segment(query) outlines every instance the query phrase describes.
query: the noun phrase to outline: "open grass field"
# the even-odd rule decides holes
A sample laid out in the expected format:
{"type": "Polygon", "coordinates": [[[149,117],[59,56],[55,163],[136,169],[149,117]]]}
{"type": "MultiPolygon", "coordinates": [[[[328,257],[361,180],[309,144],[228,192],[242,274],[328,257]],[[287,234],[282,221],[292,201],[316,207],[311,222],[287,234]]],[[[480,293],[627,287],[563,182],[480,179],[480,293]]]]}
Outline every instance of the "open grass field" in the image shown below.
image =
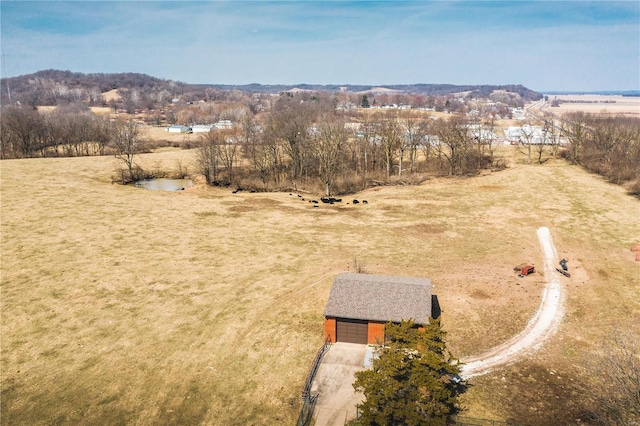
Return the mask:
{"type": "MultiPolygon", "coordinates": [[[[529,358],[474,380],[465,398],[466,416],[517,421],[521,424],[566,424],[580,412],[580,390],[589,385],[588,361],[600,350],[602,339],[614,329],[623,329],[640,337],[640,267],[629,247],[640,242],[640,201],[594,175],[556,159],[539,166],[521,164],[513,147],[504,147],[512,166],[503,171],[465,179],[431,179],[419,186],[373,188],[348,198],[368,199],[368,205],[312,205],[286,193],[239,193],[200,186],[172,194],[110,184],[116,160],[106,157],[6,160],[1,162],[1,311],[2,373],[1,423],[9,425],[93,424],[162,424],[259,425],[294,424],[299,413],[301,392],[310,363],[323,339],[323,310],[334,276],[343,271],[353,270],[355,258],[366,272],[431,277],[441,306],[450,349],[458,357],[479,353],[518,333],[537,309],[544,280],[541,274],[517,279],[512,266],[525,262],[543,265],[536,229],[548,226],[559,255],[568,259],[566,315],[557,335],[529,358]]],[[[194,151],[164,151],[139,157],[142,167],[172,169],[178,161],[187,166],[194,157],[194,151]]]]}
{"type": "Polygon", "coordinates": [[[618,115],[625,115],[635,117],[640,116],[640,97],[628,97],[617,95],[549,95],[549,100],[557,99],[563,101],[558,107],[549,107],[547,111],[557,114],[564,114],[570,112],[582,112],[594,114],[601,114],[599,113],[618,115]]]}

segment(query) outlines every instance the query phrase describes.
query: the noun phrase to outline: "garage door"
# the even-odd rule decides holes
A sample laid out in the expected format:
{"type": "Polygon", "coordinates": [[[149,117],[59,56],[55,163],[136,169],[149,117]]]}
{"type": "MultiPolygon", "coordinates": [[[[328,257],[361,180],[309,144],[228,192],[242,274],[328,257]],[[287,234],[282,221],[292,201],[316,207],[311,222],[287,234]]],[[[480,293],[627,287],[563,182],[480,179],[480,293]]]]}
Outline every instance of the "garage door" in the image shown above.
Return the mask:
{"type": "Polygon", "coordinates": [[[367,344],[367,339],[368,325],[367,321],[342,319],[338,319],[336,323],[337,332],[336,341],[341,342],[367,344]]]}

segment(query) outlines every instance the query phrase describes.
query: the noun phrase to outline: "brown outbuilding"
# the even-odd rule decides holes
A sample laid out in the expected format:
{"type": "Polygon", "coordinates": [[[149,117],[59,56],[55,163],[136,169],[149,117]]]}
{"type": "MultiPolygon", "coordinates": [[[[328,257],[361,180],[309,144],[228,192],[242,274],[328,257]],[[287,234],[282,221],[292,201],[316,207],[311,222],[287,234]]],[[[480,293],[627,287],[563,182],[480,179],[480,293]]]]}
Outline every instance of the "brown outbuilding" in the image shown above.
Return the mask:
{"type": "Polygon", "coordinates": [[[411,320],[418,326],[428,324],[432,313],[432,287],[430,279],[419,278],[352,273],[342,273],[335,278],[324,312],[325,320],[325,337],[332,342],[344,342],[366,344],[378,344],[384,342],[384,328],[386,323],[391,322],[399,323],[403,320],[411,320]]]}

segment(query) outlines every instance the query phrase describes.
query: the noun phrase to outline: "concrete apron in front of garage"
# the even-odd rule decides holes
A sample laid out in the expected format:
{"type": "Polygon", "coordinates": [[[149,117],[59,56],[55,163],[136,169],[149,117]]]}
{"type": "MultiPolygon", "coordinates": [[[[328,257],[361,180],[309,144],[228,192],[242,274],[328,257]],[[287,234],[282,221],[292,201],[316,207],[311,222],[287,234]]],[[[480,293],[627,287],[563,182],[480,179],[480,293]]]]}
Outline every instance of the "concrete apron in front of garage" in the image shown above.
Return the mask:
{"type": "Polygon", "coordinates": [[[360,403],[365,399],[363,395],[354,391],[353,384],[355,380],[354,373],[371,367],[372,353],[373,348],[366,345],[338,342],[333,344],[324,357],[319,367],[312,385],[311,394],[319,394],[314,413],[315,426],[343,426],[346,421],[356,418],[356,404],[360,403]]]}

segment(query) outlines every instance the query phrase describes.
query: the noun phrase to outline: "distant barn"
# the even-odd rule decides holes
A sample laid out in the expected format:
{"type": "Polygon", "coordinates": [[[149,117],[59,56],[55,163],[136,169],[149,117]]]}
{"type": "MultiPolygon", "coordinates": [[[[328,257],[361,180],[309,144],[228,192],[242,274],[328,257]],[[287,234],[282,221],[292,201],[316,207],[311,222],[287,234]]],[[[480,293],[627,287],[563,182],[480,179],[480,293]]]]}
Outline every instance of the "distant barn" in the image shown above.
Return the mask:
{"type": "Polygon", "coordinates": [[[391,322],[399,323],[403,320],[412,320],[417,325],[427,325],[432,315],[432,287],[430,279],[394,276],[348,273],[342,273],[335,278],[324,312],[325,320],[325,337],[333,342],[344,342],[366,344],[375,344],[384,342],[384,328],[386,323],[391,322]]]}

